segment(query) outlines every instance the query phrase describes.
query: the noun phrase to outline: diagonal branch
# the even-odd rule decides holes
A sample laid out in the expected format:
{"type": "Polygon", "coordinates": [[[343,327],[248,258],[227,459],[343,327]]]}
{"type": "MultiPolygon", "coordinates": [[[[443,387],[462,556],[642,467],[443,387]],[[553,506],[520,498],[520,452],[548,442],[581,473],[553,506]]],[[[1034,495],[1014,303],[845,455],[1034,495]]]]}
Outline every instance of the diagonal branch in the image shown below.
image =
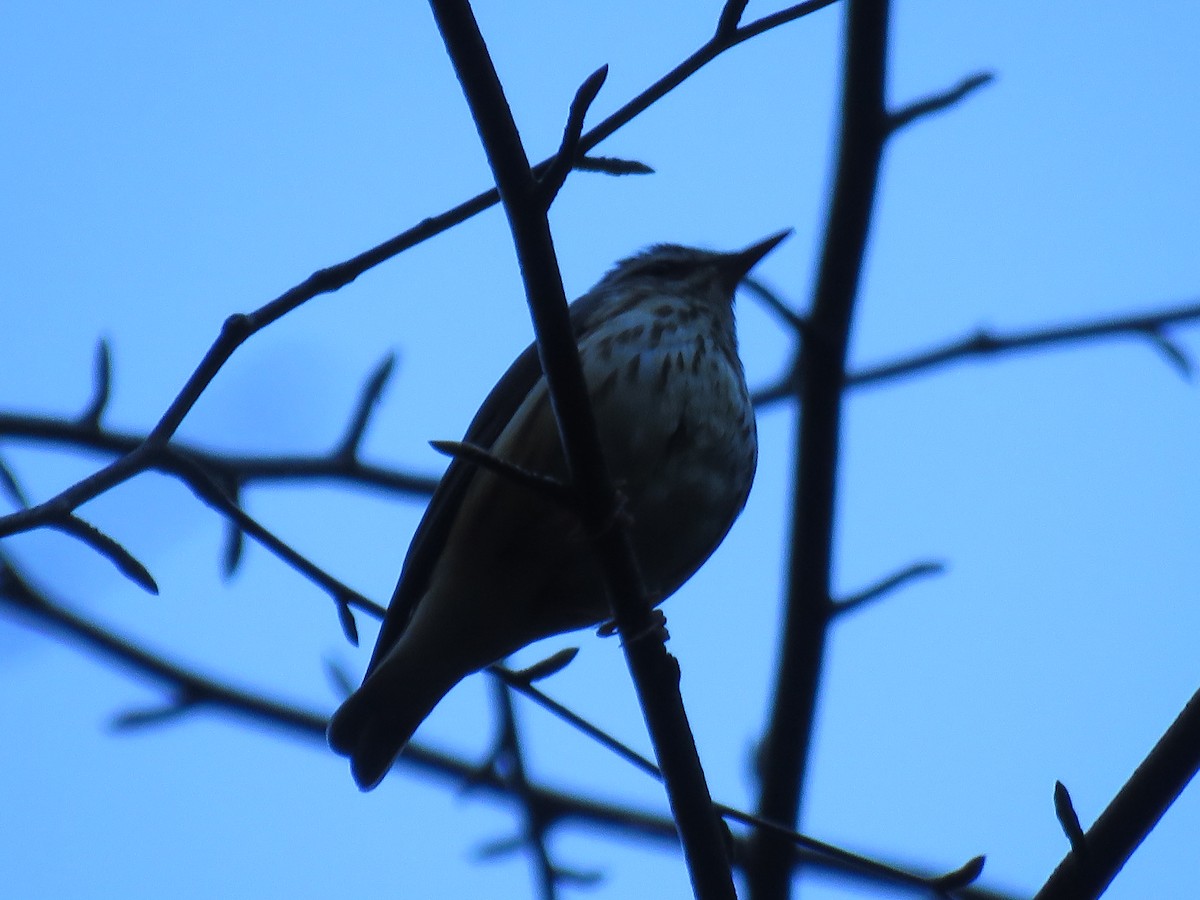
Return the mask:
{"type": "Polygon", "coordinates": [[[537,337],[537,344],[572,483],[579,497],[579,509],[607,581],[613,614],[623,639],[622,645],[665,782],[694,890],[698,898],[735,898],[722,825],[715,813],[680,695],[678,663],[667,653],[663,640],[633,638],[652,633],[652,604],[640,572],[627,528],[620,522],[618,497],[603,454],[576,346],[540,186],[534,178],[500,82],[467,0],[431,0],[431,7],[483,143],[509,221],[537,337]]]}
{"type": "Polygon", "coordinates": [[[989,72],[980,72],[967,77],[955,87],[907,105],[889,114],[889,130],[894,133],[921,118],[945,110],[958,103],[972,93],[993,81],[995,76],[989,72]]]}
{"type": "MultiPolygon", "coordinates": [[[[1099,897],[1200,768],[1200,691],[1196,691],[1179,715],[1088,831],[1072,837],[1072,848],[1036,896],[1034,900],[1081,900],[1099,897]]],[[[1061,822],[1064,810],[1061,800],[1058,804],[1061,822]]]]}

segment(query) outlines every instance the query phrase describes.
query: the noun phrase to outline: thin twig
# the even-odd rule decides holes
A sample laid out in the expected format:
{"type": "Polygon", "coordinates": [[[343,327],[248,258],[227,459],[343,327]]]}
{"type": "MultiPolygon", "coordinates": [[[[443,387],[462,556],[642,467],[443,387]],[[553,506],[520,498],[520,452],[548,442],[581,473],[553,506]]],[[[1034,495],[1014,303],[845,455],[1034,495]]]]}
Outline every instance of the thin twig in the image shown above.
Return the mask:
{"type": "Polygon", "coordinates": [[[945,110],[958,103],[980,88],[992,82],[996,76],[990,72],[979,72],[964,79],[955,87],[909,104],[889,114],[887,127],[894,133],[921,118],[945,110]]]}

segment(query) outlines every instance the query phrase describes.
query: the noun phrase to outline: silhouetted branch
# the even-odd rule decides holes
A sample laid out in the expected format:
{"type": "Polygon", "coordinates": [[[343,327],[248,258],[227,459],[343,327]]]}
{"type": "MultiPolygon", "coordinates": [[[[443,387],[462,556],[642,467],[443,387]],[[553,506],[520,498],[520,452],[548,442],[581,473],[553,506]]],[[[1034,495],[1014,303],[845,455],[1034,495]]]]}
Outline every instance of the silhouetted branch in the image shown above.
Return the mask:
{"type": "Polygon", "coordinates": [[[117,541],[74,514],[66,514],[55,518],[46,523],[50,527],[70,535],[84,543],[111,562],[128,578],[150,593],[158,595],[158,585],[145,566],[141,563],[117,541]]]}
{"type": "Polygon", "coordinates": [[[905,106],[891,113],[888,124],[890,131],[894,133],[920,118],[945,110],[961,101],[970,94],[993,81],[995,76],[989,72],[980,72],[965,78],[960,84],[949,90],[935,94],[905,106]]]}
{"type": "MultiPolygon", "coordinates": [[[[506,851],[513,852],[523,846],[529,851],[533,860],[541,897],[545,900],[554,900],[557,896],[558,871],[550,856],[547,839],[552,820],[545,815],[527,777],[523,750],[517,727],[516,716],[508,686],[499,679],[491,679],[494,704],[499,714],[499,729],[489,765],[507,784],[521,807],[523,822],[522,834],[518,841],[508,841],[503,844],[506,851]]],[[[491,855],[499,855],[498,845],[493,844],[491,855]]]]}
{"type": "Polygon", "coordinates": [[[583,156],[577,160],[574,167],[576,171],[595,172],[617,176],[654,174],[655,169],[639,161],[606,156],[583,156]]]}
{"type": "Polygon", "coordinates": [[[346,433],[334,454],[336,459],[351,461],[357,458],[359,449],[371,416],[377,407],[385,387],[393,372],[396,360],[395,355],[389,353],[378,365],[365,384],[356,406],[346,433]]]}
{"type": "Polygon", "coordinates": [[[606,64],[591,74],[578,89],[570,108],[560,148],[537,180],[543,204],[547,210],[559,192],[571,170],[575,168],[577,159],[580,154],[580,142],[585,117],[607,77],[608,68],[606,64]]]}
{"type": "Polygon", "coordinates": [[[1065,791],[1056,791],[1056,809],[1062,823],[1066,809],[1068,821],[1063,823],[1071,838],[1072,848],[1036,896],[1034,900],[1082,900],[1099,897],[1200,768],[1200,691],[1197,691],[1144,760],[1086,833],[1070,835],[1080,827],[1065,791]],[[1074,829],[1068,823],[1074,818],[1074,829]]]}
{"type": "MultiPolygon", "coordinates": [[[[848,387],[871,386],[973,358],[1000,357],[1021,351],[1080,344],[1110,338],[1131,337],[1149,339],[1184,377],[1190,377],[1194,366],[1186,351],[1166,336],[1166,327],[1173,325],[1184,325],[1200,320],[1200,303],[1190,303],[1143,312],[1092,319],[1069,324],[1001,333],[991,330],[981,330],[965,337],[943,343],[927,350],[906,354],[892,361],[870,365],[848,375],[846,381],[848,387]]],[[[789,371],[775,383],[756,390],[752,396],[758,410],[795,396],[798,373],[789,371]]]]}
{"type": "Polygon", "coordinates": [[[1169,353],[1163,346],[1163,334],[1166,326],[1200,320],[1200,303],[1191,303],[1154,311],[1094,319],[1063,325],[1005,333],[985,330],[925,351],[905,356],[892,362],[879,364],[862,369],[850,376],[849,383],[855,386],[874,384],[972,357],[999,355],[1021,350],[1078,343],[1101,338],[1131,336],[1152,339],[1158,347],[1172,357],[1176,366],[1187,375],[1192,367],[1183,351],[1171,343],[1169,353]]]}
{"type": "Polygon", "coordinates": [[[108,342],[102,339],[98,342],[94,364],[93,395],[78,421],[82,427],[94,430],[99,428],[111,395],[111,354],[108,342]]]}
{"type": "MultiPolygon", "coordinates": [[[[885,92],[889,8],[886,0],[850,0],[846,6],[846,31],[838,157],[804,346],[797,358],[804,371],[788,381],[801,391],[795,443],[798,451],[788,546],[786,602],[771,709],[759,748],[757,813],[764,819],[794,827],[798,820],[832,603],[830,586],[842,407],[849,336],[885,142],[890,134],[885,92]]],[[[791,844],[770,832],[757,831],[750,836],[747,882],[753,900],[783,900],[789,896],[794,863],[791,844]]]]}
{"type": "Polygon", "coordinates": [[[1086,839],[1077,813],[1074,808],[1069,792],[1061,781],[1056,781],[1054,793],[1054,804],[1056,815],[1064,832],[1070,843],[1073,853],[1080,858],[1085,858],[1087,851],[1086,839]]]}
{"type": "MultiPolygon", "coordinates": [[[[186,441],[171,440],[172,456],[191,460],[224,483],[269,484],[302,481],[327,481],[379,490],[405,497],[429,497],[437,483],[437,478],[339,457],[336,453],[313,455],[259,455],[212,451],[186,441]]],[[[134,451],[145,442],[148,434],[106,429],[94,430],[81,426],[78,421],[60,417],[0,412],[0,437],[72,448],[109,456],[121,456],[134,451]]],[[[170,475],[169,461],[160,457],[154,461],[157,470],[170,475]]]]}
{"type": "MultiPolygon", "coordinates": [[[[578,509],[607,581],[614,619],[622,636],[622,646],[664,777],[665,787],[678,828],[691,881],[698,898],[736,898],[722,828],[713,808],[679,690],[679,668],[661,640],[631,640],[650,629],[652,603],[642,579],[627,529],[617,515],[619,500],[603,454],[575,342],[546,213],[548,208],[543,187],[535,179],[490,56],[467,0],[430,0],[434,15],[474,119],[508,217],[537,338],[537,345],[573,486],[579,500],[578,509]]],[[[571,118],[579,120],[602,80],[603,69],[580,90],[571,118]]],[[[569,125],[564,147],[571,144],[569,125]]]]}
{"type": "Polygon", "coordinates": [[[911,565],[867,588],[854,594],[850,595],[835,603],[832,611],[834,615],[840,616],[857,609],[868,603],[875,601],[915,579],[943,573],[946,567],[942,562],[926,561],[911,565]]]}

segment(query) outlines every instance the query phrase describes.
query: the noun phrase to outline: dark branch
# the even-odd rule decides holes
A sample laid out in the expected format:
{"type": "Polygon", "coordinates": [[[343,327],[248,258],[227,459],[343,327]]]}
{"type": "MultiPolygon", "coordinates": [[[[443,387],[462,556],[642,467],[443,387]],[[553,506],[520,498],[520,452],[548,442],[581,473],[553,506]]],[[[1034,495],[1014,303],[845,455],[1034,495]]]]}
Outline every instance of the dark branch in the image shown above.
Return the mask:
{"type": "Polygon", "coordinates": [[[1073,846],[1034,900],[1076,900],[1099,897],[1200,768],[1200,691],[1196,692],[1154,747],[1088,831],[1072,841],[1073,846]]]}
{"type": "MultiPolygon", "coordinates": [[[[721,823],[715,813],[680,695],[678,663],[667,653],[663,640],[632,640],[651,631],[652,600],[645,587],[628,532],[619,517],[620,502],[600,446],[599,436],[576,346],[548,221],[544,188],[534,178],[511,112],[485,43],[467,0],[431,0],[435,18],[474,119],[508,218],[537,338],[537,345],[580,514],[606,578],[612,610],[623,640],[622,645],[661,768],[694,891],[701,900],[736,897],[721,823]]],[[[571,117],[579,120],[603,78],[598,72],[580,92],[571,117]]]]}
{"type": "MultiPolygon", "coordinates": [[[[757,812],[761,818],[793,827],[798,820],[814,724],[817,696],[832,605],[830,587],[841,419],[849,336],[869,232],[881,160],[889,129],[885,98],[888,16],[888,0],[849,0],[846,9],[846,31],[838,157],[803,352],[799,357],[803,372],[788,380],[801,391],[795,443],[798,451],[788,547],[786,602],[771,709],[760,746],[757,812]]],[[[782,900],[790,895],[794,852],[787,841],[761,830],[751,835],[747,869],[749,896],[758,900],[782,900]]]]}
{"type": "Polygon", "coordinates": [[[388,354],[378,365],[365,384],[356,406],[346,433],[334,454],[335,458],[350,461],[355,460],[371,416],[376,409],[394,369],[396,359],[394,354],[388,354]]]}
{"type": "MultiPolygon", "coordinates": [[[[336,453],[321,455],[248,455],[211,451],[185,441],[171,440],[172,459],[178,457],[190,459],[224,483],[259,484],[322,480],[373,488],[408,497],[429,497],[439,479],[341,458],[336,453]]],[[[0,436],[70,447],[111,456],[120,456],[133,452],[147,440],[147,434],[104,429],[94,430],[83,427],[76,420],[44,416],[0,413],[0,436]]],[[[157,468],[167,474],[178,474],[163,466],[169,465],[160,457],[154,461],[157,468]]]]}
{"type": "Polygon", "coordinates": [[[654,174],[655,169],[639,161],[606,156],[583,156],[576,161],[574,170],[595,172],[617,176],[654,174]]]}
{"type": "Polygon", "coordinates": [[[99,428],[111,395],[111,354],[108,342],[102,339],[97,344],[94,366],[93,385],[93,394],[79,421],[83,427],[94,430],[99,428]]]}
{"type": "Polygon", "coordinates": [[[145,566],[141,563],[117,541],[74,514],[67,514],[48,522],[50,527],[68,534],[84,543],[109,560],[128,578],[150,593],[157,595],[159,591],[157,584],[145,566]]]}
{"type": "Polygon", "coordinates": [[[591,74],[578,89],[571,105],[559,149],[538,180],[543,205],[548,209],[561,189],[569,173],[575,166],[580,153],[580,143],[585,117],[607,77],[608,68],[605,64],[591,74]]]}
{"type": "Polygon", "coordinates": [[[430,441],[431,447],[440,453],[469,462],[540,494],[569,509],[578,509],[578,499],[572,487],[554,478],[522,468],[499,458],[482,448],[466,442],[443,440],[430,441]]]}
{"type": "Polygon", "coordinates": [[[1064,784],[1060,781],[1056,781],[1054,792],[1054,804],[1056,815],[1062,828],[1070,843],[1073,853],[1080,858],[1086,858],[1087,844],[1084,832],[1068,791],[1064,784]]]}
{"type": "Polygon", "coordinates": [[[833,614],[840,616],[857,609],[866,604],[877,600],[915,579],[943,573],[946,567],[942,562],[925,561],[911,565],[867,588],[846,597],[834,604],[833,614]]]}
{"type": "Polygon", "coordinates": [[[1191,303],[1151,312],[1104,318],[1051,327],[1004,333],[982,330],[973,335],[892,362],[875,365],[859,371],[850,376],[849,383],[855,386],[877,383],[919,371],[923,371],[971,357],[990,356],[1022,350],[1077,343],[1104,337],[1127,336],[1145,337],[1151,334],[1161,334],[1166,326],[1200,320],[1200,303],[1191,303]]]}
{"type": "MultiPolygon", "coordinates": [[[[1107,338],[1132,337],[1151,340],[1181,374],[1189,378],[1193,367],[1190,359],[1182,348],[1165,337],[1165,329],[1172,325],[1182,325],[1200,320],[1200,303],[1190,303],[1146,312],[1083,321],[1064,325],[1002,333],[986,330],[922,351],[905,355],[895,360],[866,367],[847,376],[847,385],[851,387],[870,386],[973,358],[998,357],[1022,351],[1078,344],[1107,338]]],[[[755,391],[753,397],[759,411],[794,396],[797,373],[789,372],[778,382],[755,391]]]]}
{"type": "Polygon", "coordinates": [[[966,78],[953,88],[912,103],[889,114],[889,130],[894,133],[921,118],[947,109],[956,104],[980,88],[992,82],[995,77],[991,72],[980,72],[966,78]]]}

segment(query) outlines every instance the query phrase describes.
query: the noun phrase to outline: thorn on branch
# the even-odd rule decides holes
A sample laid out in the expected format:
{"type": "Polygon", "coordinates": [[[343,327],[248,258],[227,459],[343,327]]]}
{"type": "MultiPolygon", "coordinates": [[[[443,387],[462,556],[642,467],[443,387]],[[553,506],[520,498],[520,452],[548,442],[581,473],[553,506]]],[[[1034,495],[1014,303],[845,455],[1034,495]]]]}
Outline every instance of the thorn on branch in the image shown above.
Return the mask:
{"type": "Polygon", "coordinates": [[[922,117],[947,109],[956,104],[975,91],[993,81],[996,76],[990,72],[980,72],[966,78],[953,88],[933,95],[905,106],[888,115],[888,131],[891,135],[922,117]]]}
{"type": "Polygon", "coordinates": [[[1194,368],[1190,358],[1180,345],[1175,342],[1160,328],[1146,328],[1143,333],[1167,359],[1186,381],[1191,381],[1194,373],[1194,368]]]}
{"type": "Polygon", "coordinates": [[[937,561],[924,561],[911,565],[864,589],[834,604],[833,615],[839,616],[880,598],[915,579],[944,573],[946,569],[945,564],[937,561]]]}
{"type": "Polygon", "coordinates": [[[584,120],[587,112],[607,77],[608,65],[603,65],[589,76],[578,89],[571,105],[559,150],[538,180],[544,206],[548,209],[565,182],[567,176],[576,163],[579,152],[584,120]]]}
{"type": "Polygon", "coordinates": [[[106,339],[101,339],[97,345],[94,362],[93,387],[93,394],[79,421],[81,426],[91,430],[99,429],[102,417],[107,407],[111,393],[111,376],[112,372],[110,347],[106,339]]]}
{"type": "Polygon", "coordinates": [[[0,459],[0,486],[19,508],[27,509],[30,505],[27,495],[24,491],[11,468],[4,460],[0,459]]]}
{"type": "Polygon", "coordinates": [[[576,508],[576,495],[570,486],[554,478],[530,471],[498,458],[486,450],[470,443],[457,441],[436,440],[429,443],[438,452],[480,467],[521,485],[531,488],[567,508],[572,509],[576,508]]]}
{"type": "Polygon", "coordinates": [[[721,41],[726,40],[735,35],[749,0],[727,0],[720,15],[713,41],[721,41]]]}
{"type": "Polygon", "coordinates": [[[180,718],[194,710],[201,702],[200,698],[194,694],[182,693],[170,703],[157,707],[127,711],[114,716],[109,725],[112,731],[120,732],[164,724],[180,718]]]}
{"type": "Polygon", "coordinates": [[[359,398],[349,426],[346,433],[335,452],[335,458],[348,461],[355,460],[371,416],[380,401],[383,391],[394,370],[396,358],[394,353],[389,353],[378,364],[367,381],[359,398]]]}
{"type": "Polygon", "coordinates": [[[1071,845],[1073,853],[1081,859],[1085,858],[1088,851],[1088,847],[1085,834],[1073,805],[1072,800],[1066,787],[1061,781],[1056,781],[1054,792],[1054,804],[1056,815],[1061,826],[1071,845]]]}
{"type": "Polygon", "coordinates": [[[967,887],[977,880],[982,873],[986,860],[986,856],[980,855],[970,860],[958,869],[941,876],[933,881],[932,886],[936,891],[947,893],[963,889],[967,887]]]}
{"type": "Polygon", "coordinates": [[[121,572],[148,592],[157,595],[159,591],[157,584],[146,568],[128,551],[117,541],[77,516],[69,514],[48,523],[50,527],[55,528],[80,540],[111,561],[121,572]]]}
{"type": "Polygon", "coordinates": [[[578,159],[573,168],[578,171],[588,171],[617,176],[655,174],[655,169],[639,161],[613,157],[588,155],[578,159]]]}

